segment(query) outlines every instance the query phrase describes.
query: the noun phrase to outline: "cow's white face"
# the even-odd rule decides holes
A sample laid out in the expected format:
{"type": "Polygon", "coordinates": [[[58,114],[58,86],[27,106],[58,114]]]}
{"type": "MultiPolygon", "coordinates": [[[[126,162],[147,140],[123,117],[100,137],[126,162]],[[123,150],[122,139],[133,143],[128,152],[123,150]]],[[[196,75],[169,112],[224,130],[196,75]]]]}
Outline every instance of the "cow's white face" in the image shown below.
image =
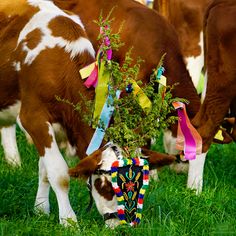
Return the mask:
{"type": "MultiPolygon", "coordinates": [[[[118,219],[115,215],[117,212],[117,199],[114,191],[112,187],[111,176],[111,171],[112,163],[118,159],[121,155],[121,151],[118,146],[111,145],[100,149],[96,151],[79,162],[79,163],[76,167],[69,170],[70,176],[75,177],[80,177],[88,179],[87,182],[90,187],[91,192],[96,205],[99,212],[104,218],[105,222],[107,226],[112,228],[116,227],[119,223],[118,219]]],[[[142,149],[142,155],[148,156],[149,166],[153,168],[158,167],[165,165],[171,164],[175,159],[176,157],[165,154],[157,153],[157,152],[145,149],[142,149]]]]}
{"type": "Polygon", "coordinates": [[[89,178],[88,182],[91,182],[91,192],[99,212],[104,218],[105,222],[108,227],[113,228],[119,224],[119,219],[114,216],[117,211],[117,201],[116,196],[113,190],[111,180],[111,174],[110,174],[112,163],[117,160],[117,156],[113,149],[109,147],[103,151],[101,156],[101,160],[99,164],[100,165],[99,169],[92,174],[89,178]]]}

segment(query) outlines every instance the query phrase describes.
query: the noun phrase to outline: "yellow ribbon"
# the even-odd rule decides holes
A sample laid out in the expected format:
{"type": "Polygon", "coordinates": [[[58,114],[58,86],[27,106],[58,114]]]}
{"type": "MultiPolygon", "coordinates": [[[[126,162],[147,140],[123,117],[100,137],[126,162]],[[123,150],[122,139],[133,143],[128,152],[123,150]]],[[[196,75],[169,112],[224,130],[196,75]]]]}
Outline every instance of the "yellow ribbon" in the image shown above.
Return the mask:
{"type": "Polygon", "coordinates": [[[143,110],[147,110],[147,109],[149,110],[150,109],[152,104],[148,97],[146,95],[136,82],[137,81],[132,80],[131,81],[133,88],[133,94],[137,96],[138,101],[143,110]]]}
{"type": "Polygon", "coordinates": [[[108,84],[110,76],[110,73],[107,69],[106,71],[105,61],[101,61],[100,65],[98,69],[98,83],[95,90],[95,103],[94,114],[94,118],[99,118],[103,107],[106,101],[107,96],[108,92],[108,84]]]}
{"type": "Polygon", "coordinates": [[[98,63],[96,62],[98,61],[94,62],[88,65],[81,69],[79,70],[81,71],[79,71],[82,78],[83,79],[84,79],[90,76],[90,75],[94,68],[96,63],[98,63]]]}

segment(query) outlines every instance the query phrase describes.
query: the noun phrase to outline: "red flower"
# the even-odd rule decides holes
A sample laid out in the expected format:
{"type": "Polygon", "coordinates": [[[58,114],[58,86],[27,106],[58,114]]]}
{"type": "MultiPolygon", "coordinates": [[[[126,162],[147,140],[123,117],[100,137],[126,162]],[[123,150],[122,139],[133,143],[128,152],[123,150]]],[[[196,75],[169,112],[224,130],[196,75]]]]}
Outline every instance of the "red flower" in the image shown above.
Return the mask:
{"type": "Polygon", "coordinates": [[[130,181],[130,182],[125,184],[126,190],[129,191],[134,191],[134,188],[135,184],[134,183],[130,181]]]}

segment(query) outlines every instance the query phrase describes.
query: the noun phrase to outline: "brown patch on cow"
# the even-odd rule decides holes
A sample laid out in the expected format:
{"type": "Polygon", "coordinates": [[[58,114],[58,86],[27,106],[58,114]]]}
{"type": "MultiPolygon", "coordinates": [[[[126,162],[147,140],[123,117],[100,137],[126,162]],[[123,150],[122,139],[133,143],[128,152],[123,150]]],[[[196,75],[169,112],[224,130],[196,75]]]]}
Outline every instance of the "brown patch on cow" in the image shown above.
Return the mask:
{"type": "Polygon", "coordinates": [[[200,33],[203,28],[202,21],[203,23],[203,17],[204,11],[207,5],[210,0],[187,0],[189,1],[181,0],[173,0],[170,4],[170,0],[154,0],[153,8],[163,15],[175,28],[179,36],[181,46],[184,57],[199,56],[201,53],[201,47],[199,46],[200,38],[200,33]]]}
{"type": "Polygon", "coordinates": [[[51,148],[51,146],[53,141],[53,137],[49,133],[49,127],[47,123],[47,117],[45,113],[46,113],[42,104],[37,103],[36,99],[35,99],[34,95],[31,95],[30,99],[32,103],[28,103],[24,101],[25,99],[23,96],[22,100],[22,104],[20,114],[20,120],[22,125],[27,131],[31,137],[37,149],[40,156],[43,157],[45,154],[45,149],[47,148],[51,148]],[[34,111],[33,113],[28,111],[34,111]]]}
{"type": "Polygon", "coordinates": [[[65,13],[66,12],[69,10],[70,11],[76,7],[77,5],[78,4],[76,0],[65,1],[63,0],[55,0],[53,1],[55,5],[57,5],[59,8],[64,9],[65,13]]]}
{"type": "Polygon", "coordinates": [[[64,177],[60,177],[59,180],[59,185],[63,190],[67,191],[69,187],[69,180],[68,176],[62,176],[64,177]]]}
{"type": "Polygon", "coordinates": [[[175,156],[162,153],[159,153],[148,149],[142,148],[142,153],[149,158],[148,159],[150,165],[150,169],[155,169],[153,168],[161,167],[166,165],[170,165],[172,163],[176,160],[176,158],[175,156]]]}
{"type": "Polygon", "coordinates": [[[69,170],[69,174],[71,177],[75,177],[77,178],[79,177],[87,179],[87,178],[93,174],[95,170],[99,168],[99,163],[101,160],[102,152],[104,149],[102,148],[98,150],[97,150],[94,152],[89,156],[80,161],[78,165],[74,168],[72,168],[69,170]]]}
{"type": "Polygon", "coordinates": [[[1,0],[0,9],[0,11],[5,13],[8,16],[18,15],[19,16],[23,15],[28,11],[33,9],[35,11],[39,11],[39,9],[30,5],[29,4],[26,0],[16,0],[12,1],[6,0],[1,0]]]}
{"type": "Polygon", "coordinates": [[[27,34],[25,41],[27,42],[27,47],[32,50],[33,49],[40,43],[42,37],[42,33],[40,29],[38,28],[36,28],[36,29],[27,34]]]}
{"type": "Polygon", "coordinates": [[[58,16],[54,18],[49,22],[48,27],[52,31],[52,35],[56,37],[62,37],[66,40],[70,41],[74,41],[80,38],[81,37],[86,37],[86,35],[83,29],[71,19],[63,16],[58,16]]]}
{"type": "Polygon", "coordinates": [[[44,176],[43,181],[43,182],[48,183],[49,183],[48,177],[46,176],[44,176]]]}
{"type": "Polygon", "coordinates": [[[115,194],[113,189],[112,186],[111,182],[105,177],[104,178],[103,182],[101,178],[97,178],[94,183],[94,185],[98,193],[103,196],[106,200],[111,201],[113,198],[115,194]]]}

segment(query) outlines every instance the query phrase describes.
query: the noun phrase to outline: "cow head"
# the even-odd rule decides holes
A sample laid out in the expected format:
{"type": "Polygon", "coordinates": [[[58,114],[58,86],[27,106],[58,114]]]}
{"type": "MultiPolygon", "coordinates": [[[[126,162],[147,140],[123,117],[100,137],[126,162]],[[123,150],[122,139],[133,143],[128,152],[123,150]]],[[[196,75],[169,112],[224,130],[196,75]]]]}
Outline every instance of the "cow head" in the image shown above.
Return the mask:
{"type": "MultiPolygon", "coordinates": [[[[113,228],[119,224],[119,220],[116,216],[117,208],[117,201],[116,196],[113,190],[111,180],[111,167],[113,162],[116,161],[121,154],[121,150],[115,145],[109,145],[96,151],[90,155],[80,161],[76,167],[69,170],[70,176],[74,177],[87,179],[90,190],[96,204],[97,208],[99,212],[104,218],[105,222],[107,226],[113,228]]],[[[142,154],[148,158],[150,170],[151,169],[172,163],[176,157],[165,154],[161,154],[147,149],[142,149],[142,154]]]]}

